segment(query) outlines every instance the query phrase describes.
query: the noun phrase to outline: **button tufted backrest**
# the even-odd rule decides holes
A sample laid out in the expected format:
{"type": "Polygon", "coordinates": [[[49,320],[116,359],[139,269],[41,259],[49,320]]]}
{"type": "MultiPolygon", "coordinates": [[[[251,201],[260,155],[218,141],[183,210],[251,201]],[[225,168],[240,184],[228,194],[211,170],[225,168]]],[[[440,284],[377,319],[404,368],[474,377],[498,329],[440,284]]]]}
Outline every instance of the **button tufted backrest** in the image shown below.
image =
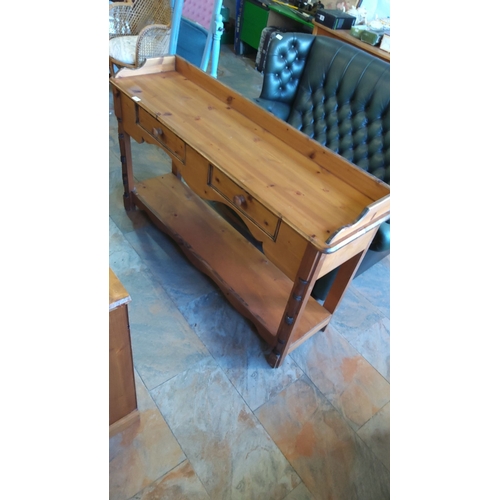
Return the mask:
{"type": "Polygon", "coordinates": [[[302,75],[310,49],[314,40],[313,36],[296,33],[287,33],[279,35],[272,40],[268,53],[264,70],[263,85],[260,97],[264,99],[286,103],[291,103],[295,97],[299,81],[302,75]]]}
{"type": "Polygon", "coordinates": [[[390,64],[355,47],[333,38],[292,32],[282,34],[271,42],[266,60],[262,90],[257,102],[262,106],[312,138],[389,184],[390,180],[390,64]]]}
{"type": "Polygon", "coordinates": [[[287,121],[305,134],[386,182],[390,184],[390,64],[357,48],[332,38],[317,36],[310,50],[287,121]]]}

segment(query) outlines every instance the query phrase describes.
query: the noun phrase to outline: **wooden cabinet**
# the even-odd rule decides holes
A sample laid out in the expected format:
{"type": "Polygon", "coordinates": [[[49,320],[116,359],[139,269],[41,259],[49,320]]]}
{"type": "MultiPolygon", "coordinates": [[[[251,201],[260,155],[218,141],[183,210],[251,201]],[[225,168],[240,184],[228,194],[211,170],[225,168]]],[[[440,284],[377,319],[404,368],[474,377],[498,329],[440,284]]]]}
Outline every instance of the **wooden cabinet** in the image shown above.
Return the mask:
{"type": "Polygon", "coordinates": [[[137,408],[133,363],[129,329],[128,304],[131,299],[127,292],[112,270],[110,268],[109,273],[109,426],[118,425],[126,419],[129,420],[135,415],[137,408]]]}

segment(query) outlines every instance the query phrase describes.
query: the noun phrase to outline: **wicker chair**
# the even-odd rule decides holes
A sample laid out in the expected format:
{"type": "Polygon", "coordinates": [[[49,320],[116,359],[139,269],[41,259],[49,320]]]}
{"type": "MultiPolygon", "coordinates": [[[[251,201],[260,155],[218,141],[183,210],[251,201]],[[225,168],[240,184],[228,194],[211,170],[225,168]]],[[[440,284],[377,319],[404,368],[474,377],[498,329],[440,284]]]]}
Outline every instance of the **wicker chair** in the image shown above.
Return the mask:
{"type": "Polygon", "coordinates": [[[110,75],[115,76],[115,67],[139,68],[147,58],[161,57],[169,54],[172,17],[172,10],[170,0],[136,0],[132,3],[131,1],[110,4],[109,11],[109,46],[110,75]]]}

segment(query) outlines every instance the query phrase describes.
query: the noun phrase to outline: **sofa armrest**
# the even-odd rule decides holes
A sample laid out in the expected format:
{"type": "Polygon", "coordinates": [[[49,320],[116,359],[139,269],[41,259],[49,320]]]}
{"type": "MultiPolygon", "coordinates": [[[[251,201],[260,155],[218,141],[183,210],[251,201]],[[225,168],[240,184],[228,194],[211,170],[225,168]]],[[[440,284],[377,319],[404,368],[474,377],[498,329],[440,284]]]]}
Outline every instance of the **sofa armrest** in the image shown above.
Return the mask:
{"type": "MultiPolygon", "coordinates": [[[[280,118],[286,120],[290,111],[290,107],[294,100],[300,79],[311,47],[315,37],[309,34],[291,32],[282,34],[275,38],[270,43],[263,73],[263,84],[260,97],[263,101],[272,101],[288,105],[288,113],[284,116],[285,107],[280,106],[276,109],[281,113],[280,118]]],[[[265,105],[264,107],[269,110],[265,105]]]]}

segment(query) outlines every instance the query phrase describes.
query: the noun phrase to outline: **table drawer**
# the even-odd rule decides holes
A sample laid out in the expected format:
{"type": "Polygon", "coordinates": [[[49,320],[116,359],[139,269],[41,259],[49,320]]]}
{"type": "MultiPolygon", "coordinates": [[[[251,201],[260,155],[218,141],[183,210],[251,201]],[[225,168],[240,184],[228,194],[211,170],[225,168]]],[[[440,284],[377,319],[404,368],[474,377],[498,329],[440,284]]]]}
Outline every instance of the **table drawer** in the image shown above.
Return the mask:
{"type": "Polygon", "coordinates": [[[156,140],[178,158],[184,162],[185,160],[185,143],[171,131],[160,123],[156,118],[152,116],[143,109],[139,107],[138,117],[140,126],[146,131],[156,140]]]}
{"type": "Polygon", "coordinates": [[[263,231],[273,239],[275,239],[277,231],[279,218],[271,212],[216,167],[210,164],[209,168],[208,185],[210,186],[228,201],[235,210],[244,214],[250,219],[263,231]]]}

